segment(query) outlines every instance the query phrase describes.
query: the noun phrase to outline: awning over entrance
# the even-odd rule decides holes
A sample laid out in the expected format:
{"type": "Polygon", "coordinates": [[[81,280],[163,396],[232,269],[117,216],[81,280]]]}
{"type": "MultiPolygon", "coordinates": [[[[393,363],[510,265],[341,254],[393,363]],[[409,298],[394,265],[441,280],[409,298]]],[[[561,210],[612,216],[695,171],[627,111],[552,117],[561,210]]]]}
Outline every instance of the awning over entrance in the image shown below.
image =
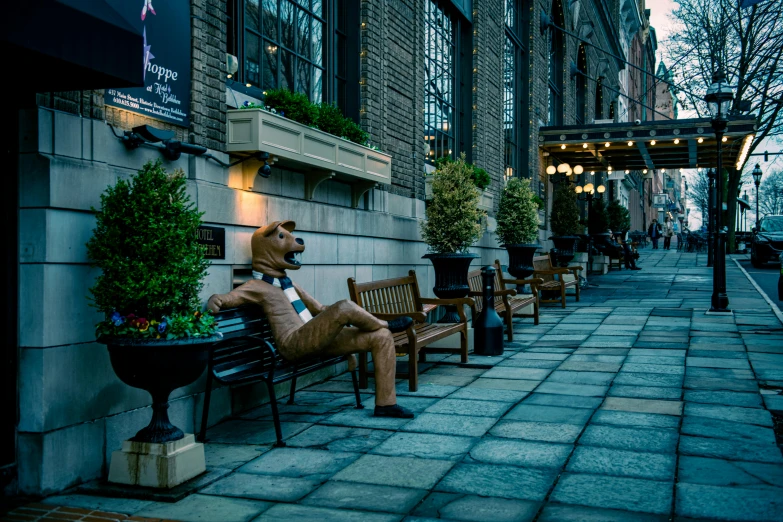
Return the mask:
{"type": "MultiPolygon", "coordinates": [[[[567,163],[571,166],[581,165],[586,172],[661,169],[713,168],[717,166],[717,154],[715,134],[708,119],[688,119],[684,120],[659,120],[642,122],[638,125],[632,122],[553,127],[541,127],[539,134],[539,146],[555,160],[552,164],[567,163]]],[[[742,167],[747,157],[747,152],[756,130],[756,120],[750,117],[732,118],[726,129],[722,150],[722,161],[725,168],[742,167]]]]}
{"type": "Polygon", "coordinates": [[[24,0],[3,3],[3,15],[0,19],[0,48],[3,52],[5,70],[9,78],[26,90],[34,92],[61,91],[116,87],[143,86],[143,39],[141,33],[135,29],[104,0],[24,0]]]}

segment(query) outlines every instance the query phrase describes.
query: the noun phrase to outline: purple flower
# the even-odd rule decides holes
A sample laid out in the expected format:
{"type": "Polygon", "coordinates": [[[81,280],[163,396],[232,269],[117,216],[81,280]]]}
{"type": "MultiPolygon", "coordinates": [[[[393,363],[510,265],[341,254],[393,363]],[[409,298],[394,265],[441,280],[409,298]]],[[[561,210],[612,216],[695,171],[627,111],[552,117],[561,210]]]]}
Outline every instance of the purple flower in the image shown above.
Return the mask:
{"type": "Polygon", "coordinates": [[[118,327],[125,323],[123,318],[119,318],[113,322],[114,325],[118,327]]]}
{"type": "Polygon", "coordinates": [[[249,106],[249,102],[247,99],[245,102],[244,100],[243,106],[247,107],[249,106]]]}
{"type": "Polygon", "coordinates": [[[122,319],[122,316],[116,311],[114,311],[111,316],[110,319],[112,322],[115,322],[122,319]]]}
{"type": "Polygon", "coordinates": [[[159,333],[164,333],[167,327],[167,323],[165,322],[161,322],[158,326],[157,328],[159,333]]]}
{"type": "Polygon", "coordinates": [[[279,115],[283,117],[285,116],[285,112],[281,110],[280,112],[279,110],[279,115]]]}

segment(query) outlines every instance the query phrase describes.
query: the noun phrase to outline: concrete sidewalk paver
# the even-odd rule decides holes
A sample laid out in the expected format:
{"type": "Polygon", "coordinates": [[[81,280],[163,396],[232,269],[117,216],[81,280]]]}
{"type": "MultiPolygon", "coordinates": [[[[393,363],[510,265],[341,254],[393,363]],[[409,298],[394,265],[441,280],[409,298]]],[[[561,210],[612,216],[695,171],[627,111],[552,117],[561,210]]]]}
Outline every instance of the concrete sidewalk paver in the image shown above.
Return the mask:
{"type": "Polygon", "coordinates": [[[123,513],[159,519],[228,522],[235,520],[305,520],[363,522],[454,520],[550,522],[554,521],[783,520],[783,459],[769,410],[783,410],[783,326],[744,275],[730,262],[726,268],[733,316],[707,316],[713,280],[704,255],[645,249],[641,251],[640,271],[614,270],[603,276],[593,275],[578,304],[571,295],[564,310],[557,304],[542,306],[538,326],[529,318],[514,318],[515,339],[498,358],[471,355],[467,366],[456,356],[438,354],[421,367],[419,391],[411,393],[405,380],[397,383],[398,402],[416,413],[414,420],[372,417],[373,379],[361,396],[368,408],[355,410],[350,375],[343,374],[299,391],[296,405],[280,404],[286,448],[275,448],[270,406],[260,406],[211,428],[206,449],[208,467],[229,474],[175,504],[63,494],[50,502],[82,509],[123,513]]]}

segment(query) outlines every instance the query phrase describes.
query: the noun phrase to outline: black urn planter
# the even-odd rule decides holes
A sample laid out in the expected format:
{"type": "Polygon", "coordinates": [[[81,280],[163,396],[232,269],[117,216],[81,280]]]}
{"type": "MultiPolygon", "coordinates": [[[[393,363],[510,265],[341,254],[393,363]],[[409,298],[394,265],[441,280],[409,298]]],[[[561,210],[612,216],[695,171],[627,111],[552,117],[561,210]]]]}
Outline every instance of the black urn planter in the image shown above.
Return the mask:
{"type": "MultiPolygon", "coordinates": [[[[444,299],[463,298],[467,296],[469,289],[467,275],[472,260],[478,257],[475,253],[433,253],[424,255],[423,258],[431,260],[435,273],[435,285],[432,292],[439,298],[444,299]]],[[[446,306],[444,316],[440,319],[439,323],[458,323],[460,319],[455,306],[446,306]]]]}
{"type": "Polygon", "coordinates": [[[553,241],[557,253],[556,258],[557,258],[556,263],[561,267],[567,267],[569,262],[573,259],[575,253],[576,245],[579,240],[579,236],[553,236],[548,239],[553,241]]]}
{"type": "Polygon", "coordinates": [[[141,430],[130,440],[138,442],[153,443],[161,443],[174,441],[184,438],[184,433],[170,422],[168,416],[169,396],[175,389],[191,384],[199,378],[206,368],[208,361],[210,345],[220,339],[219,335],[202,338],[193,338],[168,341],[158,340],[103,338],[98,341],[107,345],[113,370],[119,379],[127,385],[148,391],[152,397],[152,418],[149,425],[141,430]]]}
{"type": "Polygon", "coordinates": [[[533,258],[536,252],[542,247],[537,244],[513,244],[502,246],[506,248],[509,257],[508,272],[517,279],[525,279],[532,275],[534,270],[533,263],[533,258]]]}

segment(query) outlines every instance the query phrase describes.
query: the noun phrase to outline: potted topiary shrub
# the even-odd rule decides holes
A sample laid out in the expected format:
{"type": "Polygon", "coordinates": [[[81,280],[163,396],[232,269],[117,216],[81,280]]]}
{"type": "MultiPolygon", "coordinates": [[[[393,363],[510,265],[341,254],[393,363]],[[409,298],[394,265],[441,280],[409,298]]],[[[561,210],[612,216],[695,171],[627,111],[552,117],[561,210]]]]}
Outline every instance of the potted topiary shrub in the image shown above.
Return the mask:
{"type": "Polygon", "coordinates": [[[601,252],[605,252],[610,245],[609,222],[605,204],[602,198],[597,198],[592,201],[588,215],[588,231],[594,245],[601,252]]]}
{"type": "Polygon", "coordinates": [[[576,245],[579,238],[576,234],[580,233],[579,214],[576,194],[569,183],[562,183],[555,186],[550,223],[553,234],[550,238],[555,245],[557,263],[564,268],[573,259],[576,245]]]}
{"type": "Polygon", "coordinates": [[[631,226],[630,212],[617,200],[613,200],[606,208],[606,212],[609,230],[610,228],[615,235],[623,235],[629,231],[631,226]]]}
{"type": "MultiPolygon", "coordinates": [[[[484,213],[477,208],[480,191],[472,181],[473,167],[465,161],[463,153],[458,160],[441,163],[433,175],[432,190],[432,197],[426,208],[426,220],[421,225],[422,237],[431,252],[422,257],[431,260],[435,270],[435,284],[433,291],[437,297],[445,299],[465,297],[469,291],[467,275],[471,261],[478,255],[468,252],[468,248],[480,238],[482,233],[479,221],[484,213]]],[[[454,307],[447,307],[447,311],[441,322],[458,322],[459,318],[454,307]]]]}
{"type": "Polygon", "coordinates": [[[533,256],[541,246],[535,243],[538,237],[538,206],[534,198],[534,194],[530,187],[530,179],[510,178],[501,194],[498,212],[496,216],[498,242],[508,251],[509,259],[508,272],[517,279],[525,279],[533,273],[533,256]]]}
{"type": "Polygon", "coordinates": [[[175,441],[184,438],[183,431],[171,424],[167,412],[169,395],[174,389],[193,383],[203,372],[207,364],[209,345],[220,337],[213,317],[207,312],[202,313],[199,293],[209,262],[197,240],[197,230],[201,223],[201,216],[185,191],[186,180],[181,170],[168,175],[159,161],[147,164],[129,180],[120,180],[101,195],[101,209],[96,211],[96,226],[87,247],[91,265],[102,270],[90,291],[92,303],[106,318],[95,326],[98,341],[107,345],[112,366],[117,376],[128,385],[149,391],[153,401],[151,422],[130,440],[137,442],[160,443],[175,441]]]}

